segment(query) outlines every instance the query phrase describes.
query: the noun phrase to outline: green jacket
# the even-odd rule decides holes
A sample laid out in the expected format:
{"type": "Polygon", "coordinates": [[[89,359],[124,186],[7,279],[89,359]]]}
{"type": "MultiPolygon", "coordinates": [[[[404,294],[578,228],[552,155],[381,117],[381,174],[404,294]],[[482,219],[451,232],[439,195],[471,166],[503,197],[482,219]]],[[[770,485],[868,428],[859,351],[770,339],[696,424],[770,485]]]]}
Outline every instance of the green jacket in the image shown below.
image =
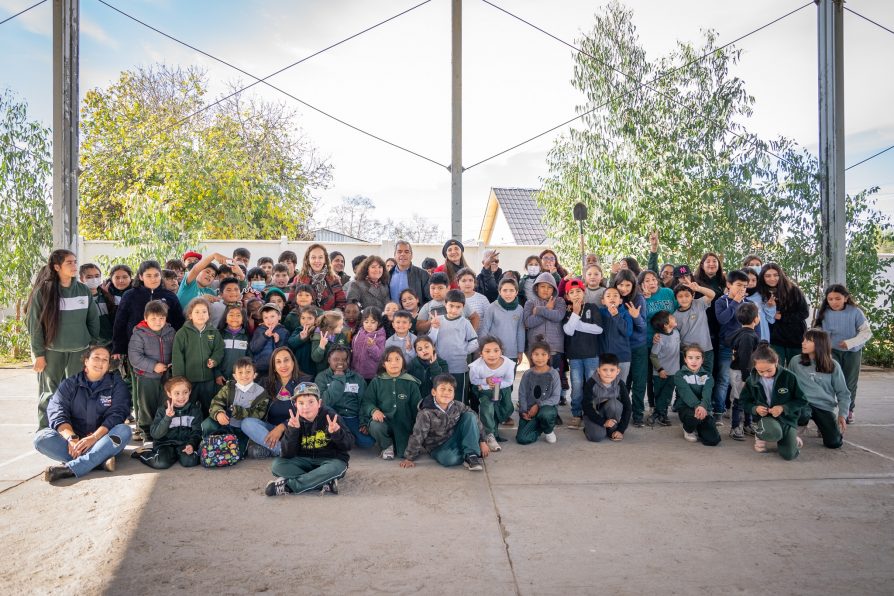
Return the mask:
{"type": "Polygon", "coordinates": [[[312,346],[311,351],[311,359],[317,366],[317,373],[322,372],[328,368],[327,356],[333,346],[338,345],[346,347],[351,351],[351,344],[345,332],[340,333],[335,336],[334,340],[327,344],[325,350],[319,347],[321,336],[320,332],[315,332],[312,337],[311,342],[312,346]]]}
{"type": "Polygon", "coordinates": [[[420,384],[420,395],[424,398],[431,394],[432,390],[432,380],[438,375],[448,373],[448,362],[439,356],[434,363],[423,363],[417,355],[407,364],[407,372],[418,380],[420,384]]]}
{"type": "Polygon", "coordinates": [[[674,411],[678,411],[684,406],[694,409],[700,406],[704,407],[708,413],[712,413],[712,396],[714,385],[714,381],[709,371],[704,368],[694,373],[684,366],[673,377],[677,397],[673,407],[674,411]]]}
{"type": "Polygon", "coordinates": [[[184,376],[192,382],[202,382],[214,379],[214,368],[209,368],[207,364],[209,359],[214,360],[215,366],[222,361],[224,354],[224,343],[220,332],[208,323],[201,334],[191,321],[187,321],[175,335],[173,347],[172,372],[173,376],[184,376]]]}
{"type": "MultiPolygon", "coordinates": [[[[299,332],[302,328],[300,321],[300,315],[299,313],[300,307],[293,307],[293,310],[286,315],[286,316],[282,321],[282,325],[289,331],[290,335],[295,334],[297,329],[299,332]]],[[[316,307],[316,317],[319,317],[324,311],[316,307]]]]}
{"type": "MultiPolygon", "coordinates": [[[[791,427],[797,427],[797,422],[801,411],[808,403],[802,391],[798,385],[795,375],[780,365],[777,369],[777,373],[775,377],[772,392],[773,397],[772,406],[783,405],[783,412],[777,419],[781,424],[791,427]]],[[[760,406],[770,406],[757,372],[753,371],[746,382],[741,395],[742,406],[756,416],[755,407],[760,406]]]]}
{"type": "Polygon", "coordinates": [[[29,310],[27,325],[31,338],[31,351],[35,357],[45,356],[47,349],[62,352],[78,352],[89,346],[100,333],[99,311],[90,291],[83,283],[73,280],[69,287],[60,287],[60,300],[59,319],[56,336],[51,345],[46,345],[40,321],[40,316],[44,306],[39,289],[35,290],[29,310]]]}
{"type": "Polygon", "coordinates": [[[150,433],[153,440],[159,443],[176,444],[182,446],[189,444],[197,449],[202,438],[202,431],[201,427],[202,419],[201,405],[196,401],[191,401],[181,408],[175,408],[173,417],[167,417],[166,412],[167,404],[160,405],[150,428],[150,433]]]}
{"type": "Polygon", "coordinates": [[[394,438],[394,447],[395,453],[399,458],[403,455],[413,429],[421,400],[419,389],[419,380],[405,372],[398,377],[392,377],[383,372],[374,378],[368,385],[361,403],[361,425],[368,425],[374,410],[381,410],[385,416],[394,438]]]}
{"type": "Polygon", "coordinates": [[[209,410],[209,417],[216,421],[216,415],[222,412],[233,418],[240,420],[251,417],[263,420],[266,414],[270,398],[269,394],[258,383],[253,383],[249,394],[254,396],[249,405],[235,405],[234,401],[237,392],[234,380],[230,381],[223,386],[212,399],[209,410]]]}
{"type": "Polygon", "coordinates": [[[348,369],[344,375],[338,376],[333,373],[330,368],[326,368],[316,376],[315,381],[320,390],[323,403],[337,412],[341,416],[346,418],[359,416],[361,402],[366,390],[366,381],[354,371],[348,369]]]}

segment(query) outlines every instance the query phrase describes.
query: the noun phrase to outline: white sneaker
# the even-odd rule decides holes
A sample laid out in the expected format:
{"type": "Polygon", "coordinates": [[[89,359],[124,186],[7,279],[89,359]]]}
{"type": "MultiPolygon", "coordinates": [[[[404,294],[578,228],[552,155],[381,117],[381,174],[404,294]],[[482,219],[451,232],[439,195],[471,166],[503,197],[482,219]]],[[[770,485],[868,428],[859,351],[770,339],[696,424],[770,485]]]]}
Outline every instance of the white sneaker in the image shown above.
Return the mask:
{"type": "Polygon", "coordinates": [[[555,432],[552,432],[544,434],[544,440],[548,443],[552,444],[556,443],[557,439],[555,432]]]}
{"type": "Polygon", "coordinates": [[[381,456],[383,460],[393,460],[395,455],[393,446],[390,446],[382,451],[381,456]]]}
{"type": "Polygon", "coordinates": [[[688,432],[683,429],[683,437],[686,441],[691,442],[698,442],[698,437],[696,433],[694,432],[688,432]]]}
{"type": "Polygon", "coordinates": [[[488,434],[486,438],[486,443],[488,447],[491,452],[497,452],[501,451],[501,447],[499,443],[495,438],[493,434],[488,434]]]}
{"type": "Polygon", "coordinates": [[[144,449],[151,450],[152,449],[154,444],[153,441],[149,440],[144,440],[142,448],[143,447],[144,449]]]}

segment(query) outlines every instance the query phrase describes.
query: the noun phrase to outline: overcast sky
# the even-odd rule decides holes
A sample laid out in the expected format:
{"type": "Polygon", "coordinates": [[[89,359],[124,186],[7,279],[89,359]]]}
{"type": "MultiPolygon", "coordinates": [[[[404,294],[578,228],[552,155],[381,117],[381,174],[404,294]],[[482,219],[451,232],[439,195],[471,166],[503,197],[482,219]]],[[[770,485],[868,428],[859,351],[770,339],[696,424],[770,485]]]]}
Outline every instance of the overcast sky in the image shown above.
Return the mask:
{"type": "MultiPolygon", "coordinates": [[[[274,84],[340,118],[446,165],[450,159],[450,0],[432,0],[424,6],[271,79],[274,84]]],[[[469,165],[574,116],[580,97],[571,86],[573,51],[478,0],[464,0],[464,165],[469,165]]],[[[260,77],[414,5],[422,0],[231,1],[107,0],[149,24],[260,77]]],[[[375,200],[379,218],[407,219],[415,211],[439,225],[447,237],[450,227],[450,175],[445,169],[372,140],[297,104],[300,127],[335,167],[332,186],[317,193],[329,205],[343,196],[362,194],[375,200]]],[[[812,6],[740,42],[742,61],[732,74],[743,78],[756,103],[750,129],[765,137],[788,136],[815,153],[817,145],[817,10],[812,6]]],[[[894,143],[894,76],[894,35],[845,12],[845,89],[846,165],[850,165],[894,143]]],[[[81,0],[81,91],[110,85],[122,70],[157,62],[179,65],[197,64],[207,69],[212,95],[223,91],[228,81],[250,79],[127,19],[95,0],[81,0]]],[[[643,45],[651,59],[669,51],[678,39],[698,42],[701,29],[714,28],[721,45],[806,3],[801,0],[687,0],[629,0],[643,45]]],[[[51,123],[51,1],[46,3],[0,27],[0,86],[11,88],[28,102],[33,117],[51,123]]],[[[464,176],[464,238],[477,237],[490,186],[538,187],[546,174],[545,155],[561,131],[555,132],[466,172],[464,176]]],[[[492,1],[570,42],[588,29],[604,2],[513,0],[492,1]]],[[[847,191],[881,185],[880,206],[894,216],[894,150],[847,173],[847,191]]],[[[894,30],[894,3],[890,0],[850,0],[846,6],[894,30]]],[[[34,0],[0,0],[0,20],[32,4],[34,0]]],[[[296,103],[274,91],[259,85],[252,90],[270,100],[296,103]]]]}

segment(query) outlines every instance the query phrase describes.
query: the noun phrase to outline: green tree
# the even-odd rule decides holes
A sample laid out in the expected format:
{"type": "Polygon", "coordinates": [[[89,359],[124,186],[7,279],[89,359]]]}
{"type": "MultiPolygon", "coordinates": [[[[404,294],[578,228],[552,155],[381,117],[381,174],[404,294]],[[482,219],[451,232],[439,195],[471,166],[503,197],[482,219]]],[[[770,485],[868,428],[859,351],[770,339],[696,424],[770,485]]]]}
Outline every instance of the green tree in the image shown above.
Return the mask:
{"type": "Polygon", "coordinates": [[[81,118],[81,227],[84,237],[127,240],[148,220],[161,227],[168,226],[175,237],[232,238],[236,237],[270,239],[285,235],[295,238],[303,237],[311,212],[311,191],[328,183],[332,166],[318,159],[310,141],[299,133],[294,112],[280,105],[237,94],[209,107],[205,73],[197,68],[180,69],[160,65],[121,73],[119,80],[105,89],[94,89],[86,93],[81,118]]]}
{"type": "Polygon", "coordinates": [[[28,339],[21,316],[25,301],[31,289],[31,276],[45,261],[52,239],[51,216],[51,164],[50,131],[38,122],[29,119],[25,102],[19,100],[7,89],[0,92],[0,244],[5,251],[0,263],[0,308],[13,307],[16,315],[0,323],[0,354],[10,355],[17,359],[26,356],[28,349],[28,339]]]}

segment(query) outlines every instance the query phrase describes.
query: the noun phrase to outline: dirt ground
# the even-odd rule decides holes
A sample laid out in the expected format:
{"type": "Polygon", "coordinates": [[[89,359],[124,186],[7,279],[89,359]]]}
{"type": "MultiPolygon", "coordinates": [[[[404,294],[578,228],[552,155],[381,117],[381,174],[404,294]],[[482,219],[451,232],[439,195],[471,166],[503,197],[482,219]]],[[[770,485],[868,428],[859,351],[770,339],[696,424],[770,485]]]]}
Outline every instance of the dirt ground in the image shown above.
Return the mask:
{"type": "Polygon", "coordinates": [[[612,593],[810,593],[889,594],[894,576],[894,372],[863,373],[855,425],[849,427],[844,448],[833,452],[812,437],[794,463],[753,451],[750,444],[725,439],[716,449],[684,442],[677,419],[671,428],[631,429],[621,444],[589,444],[579,431],[558,429],[558,443],[520,446],[512,442],[488,459],[485,473],[442,468],[429,458],[407,471],[364,452],[355,453],[339,495],[265,498],[262,488],[270,478],[269,461],[246,461],[229,470],[173,469],[156,473],[124,455],[115,473],[96,471],[80,481],[48,485],[38,476],[48,460],[31,452],[37,391],[33,373],[26,370],[2,370],[0,380],[0,594],[244,593],[533,594],[612,593]]]}

